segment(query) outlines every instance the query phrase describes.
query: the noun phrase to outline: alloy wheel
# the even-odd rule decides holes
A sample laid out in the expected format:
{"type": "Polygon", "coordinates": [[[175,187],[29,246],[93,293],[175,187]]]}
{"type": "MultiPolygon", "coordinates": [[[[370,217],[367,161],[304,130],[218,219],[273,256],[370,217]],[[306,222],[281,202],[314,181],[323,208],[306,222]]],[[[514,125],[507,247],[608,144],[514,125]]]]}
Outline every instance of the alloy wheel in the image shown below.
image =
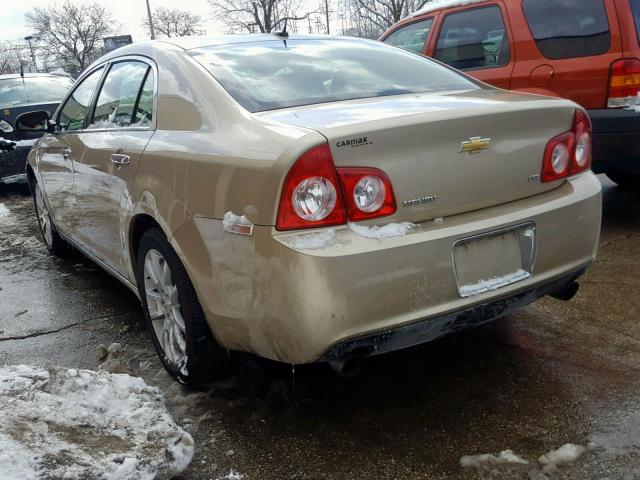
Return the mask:
{"type": "Polygon", "coordinates": [[[45,203],[41,189],[38,183],[35,184],[35,194],[36,212],[46,245],[51,248],[53,243],[52,222],[47,208],[45,203]]]}
{"type": "Polygon", "coordinates": [[[187,359],[185,322],[182,314],[177,287],[173,281],[170,267],[162,254],[154,249],[147,251],[144,262],[144,287],[148,311],[154,332],[169,362],[177,366],[183,366],[187,359]]]}

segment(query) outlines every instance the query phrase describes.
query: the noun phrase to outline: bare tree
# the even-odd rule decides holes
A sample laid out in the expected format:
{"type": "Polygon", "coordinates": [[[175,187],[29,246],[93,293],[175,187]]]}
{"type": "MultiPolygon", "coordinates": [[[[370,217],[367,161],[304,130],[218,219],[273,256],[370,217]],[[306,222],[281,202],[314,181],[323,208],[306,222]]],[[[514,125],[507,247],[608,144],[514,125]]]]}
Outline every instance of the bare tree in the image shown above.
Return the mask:
{"type": "Polygon", "coordinates": [[[349,0],[348,5],[351,15],[351,22],[355,30],[362,36],[372,38],[376,38],[391,26],[425,5],[429,0],[349,0]]]}
{"type": "MultiPolygon", "coordinates": [[[[193,14],[188,11],[179,9],[170,9],[163,7],[158,7],[152,13],[153,26],[156,32],[167,37],[181,37],[195,35],[199,35],[203,33],[202,24],[202,19],[199,15],[193,14]]],[[[149,20],[145,17],[144,26],[149,29],[149,20]]]]}
{"type": "Polygon", "coordinates": [[[0,74],[13,73],[19,73],[21,65],[28,65],[28,54],[24,45],[18,45],[7,42],[0,42],[0,74]]]}
{"type": "Polygon", "coordinates": [[[76,65],[81,71],[99,55],[102,38],[114,32],[116,25],[110,13],[107,9],[95,1],[77,2],[70,0],[65,0],[60,4],[55,4],[45,7],[36,7],[25,15],[27,23],[33,30],[35,35],[39,40],[40,52],[57,62],[76,65]]]}
{"type": "Polygon", "coordinates": [[[284,28],[285,22],[294,22],[307,19],[311,11],[300,15],[302,0],[208,0],[216,15],[220,17],[229,27],[229,31],[233,32],[239,29],[247,33],[270,33],[284,28]]]}

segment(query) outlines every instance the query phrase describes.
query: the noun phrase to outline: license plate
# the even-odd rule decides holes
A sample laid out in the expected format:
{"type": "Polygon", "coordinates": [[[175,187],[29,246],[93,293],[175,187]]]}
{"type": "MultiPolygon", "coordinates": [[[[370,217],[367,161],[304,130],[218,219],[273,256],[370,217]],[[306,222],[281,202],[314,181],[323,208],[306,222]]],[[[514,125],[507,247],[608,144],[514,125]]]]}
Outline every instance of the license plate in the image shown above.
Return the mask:
{"type": "Polygon", "coordinates": [[[535,253],[535,226],[530,223],[461,240],[455,243],[453,249],[453,259],[457,285],[460,297],[466,298],[497,290],[504,287],[531,278],[535,253]]]}

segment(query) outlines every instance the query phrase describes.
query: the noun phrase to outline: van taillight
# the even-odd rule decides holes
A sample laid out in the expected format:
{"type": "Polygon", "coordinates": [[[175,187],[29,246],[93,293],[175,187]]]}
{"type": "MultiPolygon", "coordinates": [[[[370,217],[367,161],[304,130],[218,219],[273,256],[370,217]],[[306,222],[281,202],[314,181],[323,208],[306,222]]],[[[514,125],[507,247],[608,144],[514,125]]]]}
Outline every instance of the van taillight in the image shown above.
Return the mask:
{"type": "Polygon", "coordinates": [[[608,108],[620,108],[630,106],[629,97],[636,97],[640,91],[640,60],[633,58],[619,60],[613,63],[610,70],[610,77],[608,101],[608,108]]]}

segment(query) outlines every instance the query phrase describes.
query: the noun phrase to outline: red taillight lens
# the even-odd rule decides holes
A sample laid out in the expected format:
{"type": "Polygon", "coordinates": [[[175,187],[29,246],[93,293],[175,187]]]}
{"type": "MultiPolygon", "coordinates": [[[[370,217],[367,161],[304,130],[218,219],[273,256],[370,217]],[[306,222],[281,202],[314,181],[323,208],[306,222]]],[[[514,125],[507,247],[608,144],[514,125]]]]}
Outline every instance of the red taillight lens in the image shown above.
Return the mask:
{"type": "Polygon", "coordinates": [[[575,136],[575,145],[572,164],[570,170],[570,174],[574,174],[591,168],[592,150],[592,128],[590,120],[586,112],[582,110],[576,110],[574,118],[573,132],[575,136]]]}
{"type": "Polygon", "coordinates": [[[347,219],[338,177],[328,145],[324,144],[310,150],[300,157],[291,169],[286,177],[280,201],[276,226],[277,230],[286,230],[325,227],[337,225],[346,223],[347,219]]]}
{"type": "Polygon", "coordinates": [[[363,167],[353,167],[335,168],[329,146],[324,144],[310,150],[300,157],[290,170],[285,180],[281,197],[276,224],[276,228],[281,231],[325,227],[344,224],[348,221],[357,221],[381,217],[393,214],[397,208],[390,180],[384,172],[378,169],[363,167]]]}
{"type": "Polygon", "coordinates": [[[338,171],[344,192],[348,218],[351,222],[387,216],[396,212],[397,208],[390,180],[384,172],[378,169],[362,167],[340,167],[338,171]]]}
{"type": "Polygon", "coordinates": [[[629,97],[636,97],[640,91],[640,60],[636,59],[623,59],[613,63],[610,70],[610,79],[608,101],[608,108],[617,108],[629,106],[629,97]]]}
{"type": "Polygon", "coordinates": [[[581,172],[590,168],[591,164],[591,154],[592,136],[591,123],[586,113],[582,110],[576,110],[573,124],[572,131],[560,135],[552,139],[548,144],[545,150],[541,179],[542,182],[551,182],[581,172]]]}

